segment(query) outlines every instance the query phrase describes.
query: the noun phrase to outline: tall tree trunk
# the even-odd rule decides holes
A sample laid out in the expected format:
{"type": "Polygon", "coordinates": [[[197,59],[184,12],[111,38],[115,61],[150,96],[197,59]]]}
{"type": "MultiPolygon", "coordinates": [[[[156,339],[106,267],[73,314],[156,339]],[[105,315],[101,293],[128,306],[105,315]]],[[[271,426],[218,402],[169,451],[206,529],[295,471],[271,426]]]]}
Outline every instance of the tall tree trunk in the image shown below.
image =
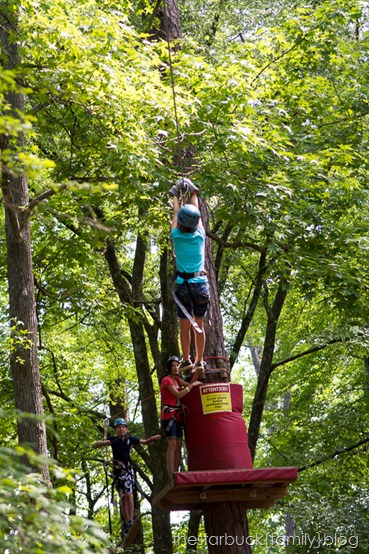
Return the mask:
{"type": "Polygon", "coordinates": [[[197,544],[192,545],[192,537],[198,537],[199,529],[200,524],[203,513],[201,510],[191,510],[188,525],[187,540],[187,544],[191,546],[191,550],[196,550],[197,544]]]}
{"type": "Polygon", "coordinates": [[[204,516],[205,528],[208,544],[208,550],[209,554],[240,554],[241,552],[245,554],[251,554],[251,549],[248,528],[248,521],[246,515],[246,506],[244,502],[238,501],[236,502],[219,502],[206,504],[204,510],[204,516]]]}
{"type": "Polygon", "coordinates": [[[180,353],[178,341],[178,321],[175,307],[175,303],[172,297],[171,290],[172,282],[169,274],[174,274],[174,267],[169,268],[171,255],[168,248],[165,248],[160,257],[160,273],[161,295],[162,317],[162,321],[165,322],[165,332],[162,332],[161,337],[161,366],[159,369],[159,378],[166,373],[166,361],[170,356],[177,355],[180,353]]]}
{"type": "MultiPolygon", "coordinates": [[[[205,261],[205,265],[208,276],[210,291],[210,301],[208,313],[205,322],[206,341],[205,348],[204,357],[226,357],[226,353],[224,344],[223,327],[223,322],[220,307],[219,295],[214,260],[212,241],[208,238],[206,242],[205,261]]],[[[208,214],[208,210],[206,202],[200,200],[201,215],[205,230],[209,230],[208,214]]],[[[218,367],[219,363],[216,359],[213,363],[218,367]]]]}
{"type": "Polygon", "coordinates": [[[170,41],[182,38],[182,33],[177,0],[163,0],[154,2],[154,12],[147,17],[145,17],[146,29],[152,36],[155,40],[160,39],[170,41]],[[155,18],[158,18],[160,24],[156,25],[155,18]]]}
{"type": "MultiPolygon", "coordinates": [[[[147,436],[158,433],[158,421],[155,397],[147,350],[146,337],[143,323],[142,304],[135,305],[134,300],[141,298],[142,280],[146,246],[145,238],[139,237],[137,239],[132,281],[131,286],[122,273],[115,250],[114,241],[108,240],[105,252],[112,280],[118,295],[123,305],[129,305],[133,308],[129,311],[128,320],[133,348],[139,387],[144,428],[147,436]]],[[[154,539],[154,554],[172,554],[172,544],[169,514],[153,506],[152,513],[152,519],[154,539]]],[[[149,446],[150,456],[146,459],[153,476],[153,494],[157,493],[167,484],[167,475],[165,459],[166,451],[165,441],[149,446]]]]}
{"type": "Polygon", "coordinates": [[[296,547],[294,546],[293,539],[296,535],[296,523],[292,515],[288,512],[286,515],[285,520],[285,535],[287,539],[291,539],[287,542],[286,547],[286,554],[292,554],[295,550],[296,547]]]}
{"type": "MultiPolygon", "coordinates": [[[[15,408],[24,414],[32,414],[32,417],[23,417],[18,420],[18,436],[20,444],[31,446],[38,454],[47,455],[47,445],[39,366],[37,348],[37,324],[31,244],[28,182],[25,176],[15,176],[3,162],[2,171],[2,191],[4,200],[9,294],[9,314],[11,326],[11,345],[10,364],[13,381],[15,408]]],[[[1,16],[0,35],[0,42],[6,57],[6,69],[15,69],[20,63],[17,41],[8,37],[17,33],[16,25],[10,23],[10,14],[1,16]]],[[[6,96],[13,117],[17,118],[17,114],[24,112],[25,98],[22,93],[12,92],[6,96]]],[[[0,148],[2,152],[13,147],[7,136],[1,135],[0,140],[0,148]]],[[[25,137],[19,133],[16,149],[22,150],[25,145],[25,137]]],[[[49,481],[48,466],[44,466],[42,472],[45,479],[49,481]]]]}

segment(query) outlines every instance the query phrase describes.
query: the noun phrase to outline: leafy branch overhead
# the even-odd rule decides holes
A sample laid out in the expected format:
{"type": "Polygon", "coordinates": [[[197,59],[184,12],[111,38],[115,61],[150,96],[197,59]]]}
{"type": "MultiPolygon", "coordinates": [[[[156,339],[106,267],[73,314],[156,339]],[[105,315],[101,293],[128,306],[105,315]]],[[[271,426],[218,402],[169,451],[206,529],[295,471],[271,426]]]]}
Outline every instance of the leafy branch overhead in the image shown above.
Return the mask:
{"type": "MultiPolygon", "coordinates": [[[[367,476],[368,344],[368,94],[366,5],[353,2],[245,4],[241,2],[165,2],[180,11],[181,20],[171,22],[179,31],[170,66],[167,41],[158,38],[165,22],[163,2],[27,1],[5,3],[0,18],[0,152],[2,167],[2,221],[9,243],[23,244],[24,226],[28,234],[29,287],[34,286],[36,313],[32,338],[18,311],[8,339],[8,271],[16,261],[13,250],[0,241],[1,271],[1,402],[5,411],[1,433],[1,445],[16,445],[14,383],[8,367],[8,353],[19,347],[25,359],[30,343],[36,347],[46,415],[48,451],[61,465],[80,472],[64,495],[75,503],[77,513],[96,519],[106,529],[108,524],[103,465],[91,455],[90,446],[101,437],[103,418],[118,414],[128,419],[132,433],[143,438],[158,431],[159,407],[158,383],[169,355],[179,354],[177,319],[169,290],[175,266],[169,238],[171,209],[167,192],[181,173],[180,154],[186,172],[199,188],[208,219],[207,240],[212,250],[211,271],[222,317],[209,313],[209,332],[222,324],[233,380],[244,386],[244,415],[257,466],[294,465],[304,470],[283,504],[272,513],[249,515],[253,535],[272,529],[282,533],[287,512],[299,532],[321,532],[323,515],[332,527],[341,531],[351,519],[349,532],[367,539],[364,506],[369,484],[367,476]],[[171,69],[178,116],[178,130],[174,115],[171,69]],[[16,62],[10,67],[8,53],[17,50],[16,62]],[[25,100],[14,110],[14,98],[25,100]]],[[[134,454],[146,499],[166,485],[164,443],[134,454]]],[[[172,548],[169,519],[150,506],[154,525],[143,517],[145,544],[152,540],[155,552],[172,548]]],[[[12,297],[25,299],[22,287],[12,297]]],[[[14,271],[14,287],[22,281],[14,271]]],[[[30,387],[19,386],[19,396],[30,387]]]]}

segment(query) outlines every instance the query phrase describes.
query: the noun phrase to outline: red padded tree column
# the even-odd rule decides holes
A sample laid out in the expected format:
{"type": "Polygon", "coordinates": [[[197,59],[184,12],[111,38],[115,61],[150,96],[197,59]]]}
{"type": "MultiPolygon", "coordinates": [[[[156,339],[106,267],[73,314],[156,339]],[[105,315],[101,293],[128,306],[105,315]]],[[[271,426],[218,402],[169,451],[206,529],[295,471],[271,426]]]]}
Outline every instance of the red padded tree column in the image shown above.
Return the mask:
{"type": "Polygon", "coordinates": [[[246,426],[242,416],[243,402],[242,386],[237,384],[220,383],[204,385],[195,388],[182,399],[185,418],[185,435],[188,454],[188,471],[194,471],[228,469],[252,468],[252,460],[249,448],[246,426]]]}

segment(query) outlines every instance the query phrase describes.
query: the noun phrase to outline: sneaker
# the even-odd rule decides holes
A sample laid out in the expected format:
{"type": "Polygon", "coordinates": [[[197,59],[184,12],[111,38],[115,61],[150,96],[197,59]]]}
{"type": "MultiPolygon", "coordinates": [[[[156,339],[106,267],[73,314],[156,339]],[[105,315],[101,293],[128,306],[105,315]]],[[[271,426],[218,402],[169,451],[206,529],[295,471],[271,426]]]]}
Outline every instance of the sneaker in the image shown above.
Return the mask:
{"type": "Polygon", "coordinates": [[[189,370],[192,369],[193,366],[190,360],[182,360],[179,365],[178,368],[179,371],[189,370]]]}
{"type": "Polygon", "coordinates": [[[192,374],[193,373],[199,374],[204,373],[205,369],[205,363],[202,361],[196,361],[192,370],[192,374]]]}

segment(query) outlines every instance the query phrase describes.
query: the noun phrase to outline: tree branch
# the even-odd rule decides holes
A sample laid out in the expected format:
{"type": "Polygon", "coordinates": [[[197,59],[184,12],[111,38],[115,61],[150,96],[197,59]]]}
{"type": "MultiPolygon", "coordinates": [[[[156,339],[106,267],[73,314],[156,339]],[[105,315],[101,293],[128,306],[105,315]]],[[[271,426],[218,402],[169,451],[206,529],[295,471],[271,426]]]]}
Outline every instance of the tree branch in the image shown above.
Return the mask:
{"type": "Polygon", "coordinates": [[[287,295],[288,285],[286,279],[281,279],[271,307],[267,304],[265,307],[267,314],[267,324],[259,375],[251,412],[249,428],[249,445],[252,458],[254,457],[259,436],[262,418],[267,392],[269,379],[271,374],[271,368],[273,356],[275,348],[276,332],[279,319],[287,295]]]}
{"type": "Polygon", "coordinates": [[[211,231],[207,230],[206,232],[207,236],[220,245],[224,248],[231,248],[235,249],[237,248],[244,247],[252,249],[258,252],[263,253],[265,252],[265,249],[253,243],[245,241],[241,241],[229,243],[229,242],[223,240],[213,233],[211,231]]]}
{"type": "Polygon", "coordinates": [[[252,296],[248,309],[242,319],[241,325],[229,357],[230,363],[231,370],[237,358],[242,345],[243,341],[253,317],[260,298],[264,276],[266,271],[266,254],[262,253],[259,260],[259,267],[254,286],[254,290],[252,296]]]}
{"type": "Polygon", "coordinates": [[[354,450],[365,444],[369,444],[369,436],[361,441],[352,445],[348,447],[344,447],[343,449],[334,451],[333,453],[319,460],[317,460],[298,469],[299,473],[308,469],[315,467],[335,458],[336,457],[354,450]]]}
{"type": "Polygon", "coordinates": [[[278,362],[272,364],[271,367],[271,371],[280,366],[291,362],[295,360],[313,353],[324,349],[333,344],[339,343],[342,342],[349,340],[347,339],[333,339],[324,344],[319,346],[313,347],[303,352],[287,358],[278,362]]]}
{"type": "Polygon", "coordinates": [[[250,84],[252,85],[260,76],[265,70],[280,59],[287,55],[292,51],[304,41],[306,40],[306,36],[310,33],[313,33],[317,29],[323,25],[323,23],[321,23],[314,26],[308,31],[298,38],[296,41],[289,49],[285,50],[279,55],[274,58],[263,67],[259,72],[253,79],[250,84]]]}
{"type": "MultiPolygon", "coordinates": [[[[52,421],[54,432],[50,437],[50,441],[52,445],[53,449],[52,457],[56,460],[58,460],[58,441],[56,437],[58,433],[58,427],[57,423],[55,416],[52,421]]],[[[44,385],[41,380],[41,385],[42,393],[46,401],[50,414],[55,415],[55,412],[51,400],[49,393],[44,385]]]]}
{"type": "Polygon", "coordinates": [[[102,420],[106,418],[106,414],[104,413],[89,409],[84,409],[77,405],[73,400],[73,399],[63,392],[59,392],[45,387],[44,390],[47,394],[55,396],[65,401],[73,407],[77,409],[80,414],[89,415],[98,420],[102,420]]]}
{"type": "Polygon", "coordinates": [[[219,281],[219,274],[223,257],[226,243],[227,245],[227,240],[233,228],[233,225],[229,222],[226,226],[223,233],[221,241],[223,242],[219,245],[219,246],[217,251],[215,260],[214,265],[217,281],[219,281]]]}
{"type": "Polygon", "coordinates": [[[49,189],[41,194],[30,202],[27,209],[30,212],[41,202],[46,199],[52,196],[58,192],[67,188],[67,184],[62,184],[64,185],[59,185],[57,189],[49,189]]]}
{"type": "Polygon", "coordinates": [[[206,40],[205,44],[209,47],[211,47],[215,39],[215,36],[217,32],[219,24],[221,13],[221,9],[222,11],[224,1],[220,0],[218,7],[218,11],[214,16],[214,18],[210,26],[209,32],[207,33],[209,38],[206,40]]]}
{"type": "Polygon", "coordinates": [[[156,0],[156,2],[152,12],[151,16],[146,25],[146,32],[151,33],[152,26],[155,18],[156,17],[160,7],[162,0],[156,0]]]}

